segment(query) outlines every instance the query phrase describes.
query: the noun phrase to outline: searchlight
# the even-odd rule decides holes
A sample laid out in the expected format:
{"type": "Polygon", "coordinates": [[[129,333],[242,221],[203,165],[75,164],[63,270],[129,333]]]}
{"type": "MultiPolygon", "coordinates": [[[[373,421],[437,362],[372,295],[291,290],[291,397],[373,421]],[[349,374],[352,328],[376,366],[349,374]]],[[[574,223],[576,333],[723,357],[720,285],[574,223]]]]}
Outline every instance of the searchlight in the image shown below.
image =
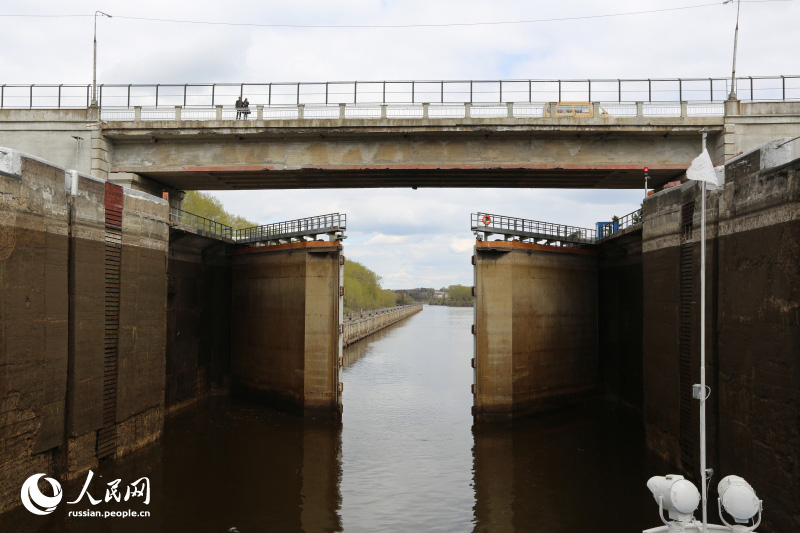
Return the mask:
{"type": "Polygon", "coordinates": [[[758,499],[752,486],[739,476],[729,475],[722,479],[718,486],[718,506],[720,517],[723,523],[734,531],[751,532],[761,523],[762,501],[758,499]],[[722,508],[734,519],[737,524],[746,524],[758,513],[758,520],[752,527],[732,526],[724,519],[722,508]]]}
{"type": "Polygon", "coordinates": [[[660,515],[663,523],[667,524],[663,517],[663,510],[667,509],[670,519],[687,524],[693,520],[693,513],[698,507],[700,500],[700,493],[694,484],[680,475],[668,475],[666,476],[654,476],[647,482],[647,486],[659,506],[660,515]]]}

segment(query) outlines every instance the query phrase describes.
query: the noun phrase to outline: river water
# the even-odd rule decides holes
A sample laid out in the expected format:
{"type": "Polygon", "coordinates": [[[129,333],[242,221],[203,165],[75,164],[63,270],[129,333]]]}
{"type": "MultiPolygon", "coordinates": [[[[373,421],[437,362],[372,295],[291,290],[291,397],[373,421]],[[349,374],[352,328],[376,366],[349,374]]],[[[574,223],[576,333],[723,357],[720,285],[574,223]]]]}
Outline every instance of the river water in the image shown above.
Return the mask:
{"type": "MultiPolygon", "coordinates": [[[[420,313],[348,348],[343,376],[345,408],[341,425],[282,413],[219,396],[167,417],[163,439],[154,445],[98,470],[88,492],[100,500],[106,483],[122,478],[121,487],[145,475],[151,482],[151,502],[145,506],[141,501],[62,504],[47,517],[36,517],[21,508],[0,518],[0,531],[42,531],[97,532],[136,531],[245,533],[271,531],[426,532],[506,531],[563,532],[633,532],[658,525],[657,509],[644,484],[648,478],[640,417],[621,408],[602,403],[540,416],[506,426],[472,427],[471,408],[472,308],[427,307],[420,313]],[[72,517],[68,510],[148,510],[150,517],[72,517]]],[[[87,478],[64,485],[65,502],[75,500],[87,478]]]]}

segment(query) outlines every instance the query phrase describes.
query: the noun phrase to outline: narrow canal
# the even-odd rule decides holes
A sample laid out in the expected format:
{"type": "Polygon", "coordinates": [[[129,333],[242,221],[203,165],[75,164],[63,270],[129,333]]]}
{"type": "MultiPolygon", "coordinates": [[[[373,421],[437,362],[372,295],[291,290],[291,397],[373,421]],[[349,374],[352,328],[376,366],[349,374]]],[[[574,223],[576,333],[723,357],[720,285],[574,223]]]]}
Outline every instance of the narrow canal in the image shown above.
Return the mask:
{"type": "MultiPolygon", "coordinates": [[[[146,475],[151,480],[151,504],[105,502],[96,508],[146,510],[152,515],[146,518],[69,517],[66,512],[94,508],[87,500],[75,505],[61,505],[53,515],[38,518],[21,509],[0,518],[0,531],[94,531],[233,532],[296,531],[399,532],[530,531],[546,533],[567,532],[635,532],[658,525],[657,509],[645,487],[647,473],[640,416],[603,403],[541,416],[506,427],[472,427],[471,406],[472,308],[426,307],[423,312],[348,348],[343,378],[345,411],[342,425],[287,415],[219,396],[168,417],[163,437],[158,443],[119,462],[100,467],[92,486],[95,499],[102,497],[105,484],[121,477],[123,485],[146,475]]],[[[84,476],[64,487],[65,500],[73,501],[85,482],[84,476]]]]}

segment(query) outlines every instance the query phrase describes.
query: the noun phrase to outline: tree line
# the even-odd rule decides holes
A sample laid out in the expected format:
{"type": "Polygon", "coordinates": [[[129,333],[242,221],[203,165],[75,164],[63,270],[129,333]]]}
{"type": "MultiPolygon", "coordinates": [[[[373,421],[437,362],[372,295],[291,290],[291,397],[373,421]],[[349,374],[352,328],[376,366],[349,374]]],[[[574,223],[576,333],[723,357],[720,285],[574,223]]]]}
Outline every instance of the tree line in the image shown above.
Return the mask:
{"type": "Polygon", "coordinates": [[[472,287],[456,284],[443,287],[437,292],[444,293],[443,297],[436,296],[437,290],[433,288],[425,288],[405,289],[396,291],[397,293],[405,295],[417,302],[422,302],[434,305],[461,306],[466,307],[473,305],[472,287]]]}
{"type": "Polygon", "coordinates": [[[256,222],[253,222],[243,217],[229,213],[224,208],[220,200],[211,194],[198,191],[187,191],[182,202],[181,209],[190,213],[230,226],[234,229],[240,229],[260,225],[256,222]]]}

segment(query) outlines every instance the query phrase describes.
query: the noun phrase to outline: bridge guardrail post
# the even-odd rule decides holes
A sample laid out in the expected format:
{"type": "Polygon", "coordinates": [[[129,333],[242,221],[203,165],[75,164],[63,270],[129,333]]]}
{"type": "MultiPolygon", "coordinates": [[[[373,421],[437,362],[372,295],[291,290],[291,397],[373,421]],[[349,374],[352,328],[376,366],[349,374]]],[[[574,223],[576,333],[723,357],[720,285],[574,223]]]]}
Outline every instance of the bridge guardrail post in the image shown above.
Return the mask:
{"type": "Polygon", "coordinates": [[[141,117],[142,107],[140,106],[135,106],[134,109],[134,121],[139,122],[141,122],[141,117]]]}
{"type": "Polygon", "coordinates": [[[556,119],[557,115],[557,102],[550,102],[549,104],[550,118],[552,119],[556,119]]]}
{"type": "Polygon", "coordinates": [[[216,120],[220,122],[223,118],[223,106],[221,105],[217,105],[215,106],[216,110],[216,120]]]}
{"type": "Polygon", "coordinates": [[[684,118],[689,116],[688,115],[688,102],[685,101],[681,101],[680,104],[681,107],[680,116],[684,118]]]}
{"type": "Polygon", "coordinates": [[[639,117],[643,117],[643,102],[639,101],[640,102],[636,102],[636,116],[639,117]]]}
{"type": "Polygon", "coordinates": [[[298,120],[304,120],[304,108],[305,104],[299,103],[301,104],[297,104],[298,112],[298,120]]]}
{"type": "Polygon", "coordinates": [[[175,121],[181,121],[182,119],[182,106],[176,104],[175,109],[175,118],[174,116],[175,121]]]}
{"type": "Polygon", "coordinates": [[[471,119],[471,110],[472,104],[470,103],[464,103],[465,113],[465,118],[469,119],[470,117],[471,119]]]}
{"type": "Polygon", "coordinates": [[[345,119],[346,115],[346,104],[344,103],[340,103],[339,106],[339,118],[341,119],[345,119]]]}
{"type": "Polygon", "coordinates": [[[600,102],[592,102],[592,114],[593,118],[596,118],[601,116],[601,109],[600,102]]]}
{"type": "Polygon", "coordinates": [[[514,107],[514,103],[512,102],[508,102],[507,105],[507,118],[514,118],[514,110],[513,112],[514,107]]]}
{"type": "Polygon", "coordinates": [[[264,106],[262,105],[258,105],[256,106],[257,114],[257,120],[263,120],[263,110],[264,106]]]}
{"type": "Polygon", "coordinates": [[[380,108],[381,110],[381,119],[386,119],[387,117],[387,104],[381,104],[380,108]]]}
{"type": "Polygon", "coordinates": [[[429,117],[429,103],[424,103],[422,104],[423,110],[423,119],[428,119],[429,117]]]}

